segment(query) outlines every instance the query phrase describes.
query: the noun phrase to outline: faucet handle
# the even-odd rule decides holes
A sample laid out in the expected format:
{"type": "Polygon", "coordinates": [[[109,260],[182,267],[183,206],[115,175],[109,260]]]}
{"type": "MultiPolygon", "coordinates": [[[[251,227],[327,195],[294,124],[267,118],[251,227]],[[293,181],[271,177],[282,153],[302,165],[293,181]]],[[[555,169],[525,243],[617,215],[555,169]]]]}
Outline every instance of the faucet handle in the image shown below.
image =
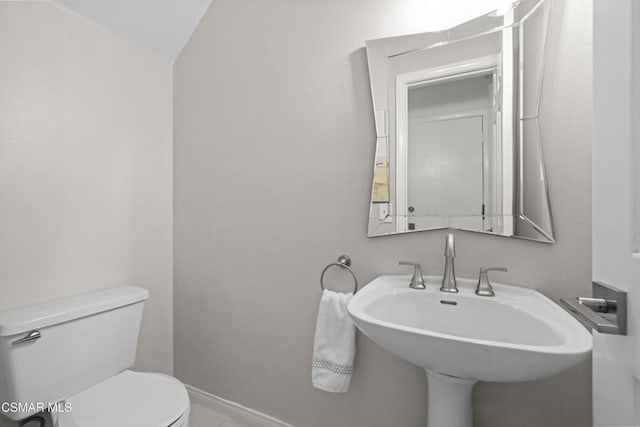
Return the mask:
{"type": "Polygon", "coordinates": [[[481,273],[485,273],[489,271],[497,271],[508,272],[508,269],[505,267],[481,267],[480,271],[481,273]]]}
{"type": "Polygon", "coordinates": [[[481,267],[476,291],[474,292],[478,295],[483,296],[495,296],[495,295],[488,277],[488,271],[502,271],[507,273],[508,269],[504,267],[481,267]]]}
{"type": "Polygon", "coordinates": [[[414,272],[409,287],[415,289],[425,289],[424,281],[422,275],[421,265],[419,262],[405,261],[399,261],[399,265],[409,265],[414,267],[414,272]]]}

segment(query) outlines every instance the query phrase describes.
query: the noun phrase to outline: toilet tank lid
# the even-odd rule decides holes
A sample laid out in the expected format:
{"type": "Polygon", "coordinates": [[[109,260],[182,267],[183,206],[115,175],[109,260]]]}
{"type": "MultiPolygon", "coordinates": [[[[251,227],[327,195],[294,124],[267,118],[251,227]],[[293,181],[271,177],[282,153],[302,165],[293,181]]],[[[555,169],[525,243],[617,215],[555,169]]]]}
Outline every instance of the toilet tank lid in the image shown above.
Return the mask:
{"type": "Polygon", "coordinates": [[[75,296],[60,299],[49,302],[0,311],[0,336],[9,336],[32,331],[36,329],[54,325],[132,304],[144,301],[149,297],[149,291],[143,288],[134,286],[118,286],[75,296]]]}

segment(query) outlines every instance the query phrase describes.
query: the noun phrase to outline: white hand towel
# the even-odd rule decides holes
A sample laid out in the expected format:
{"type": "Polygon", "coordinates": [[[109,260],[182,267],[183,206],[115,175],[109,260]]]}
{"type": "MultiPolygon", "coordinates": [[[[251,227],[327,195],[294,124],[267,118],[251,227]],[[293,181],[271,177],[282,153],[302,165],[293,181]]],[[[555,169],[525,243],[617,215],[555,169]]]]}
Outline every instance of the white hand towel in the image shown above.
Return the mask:
{"type": "Polygon", "coordinates": [[[355,355],[355,327],[347,311],[347,304],[354,294],[348,294],[325,290],[323,291],[318,313],[315,334],[312,368],[312,382],[314,387],[329,392],[346,392],[350,384],[353,368],[353,363],[355,355]]]}

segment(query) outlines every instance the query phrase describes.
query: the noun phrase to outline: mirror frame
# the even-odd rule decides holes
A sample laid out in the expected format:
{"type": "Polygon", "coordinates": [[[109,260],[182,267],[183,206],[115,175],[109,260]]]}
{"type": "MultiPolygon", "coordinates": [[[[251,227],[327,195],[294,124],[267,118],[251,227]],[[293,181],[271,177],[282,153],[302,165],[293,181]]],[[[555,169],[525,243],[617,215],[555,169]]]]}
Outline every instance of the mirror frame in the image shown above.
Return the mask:
{"type": "MultiPolygon", "coordinates": [[[[493,12],[444,31],[416,34],[367,41],[366,46],[369,69],[376,134],[376,166],[386,164],[386,192],[376,193],[377,168],[372,190],[369,216],[368,237],[452,228],[486,234],[551,243],[555,243],[555,236],[548,184],[541,144],[539,119],[540,101],[544,76],[549,24],[551,12],[551,0],[524,0],[515,3],[503,16],[493,12]],[[449,226],[414,230],[407,229],[407,218],[394,214],[394,207],[404,200],[395,188],[388,188],[394,177],[396,182],[401,176],[392,177],[391,146],[400,157],[407,157],[408,88],[413,84],[427,80],[449,80],[481,73],[512,77],[500,83],[505,93],[502,98],[512,104],[510,108],[504,108],[500,131],[507,149],[503,155],[513,157],[511,175],[513,179],[504,181],[505,198],[511,195],[513,225],[511,231],[517,222],[533,229],[540,237],[502,233],[449,226]],[[504,51],[510,52],[506,60],[500,61],[493,57],[480,57],[396,76],[395,100],[390,96],[391,90],[387,89],[390,79],[389,61],[400,56],[496,33],[502,34],[504,51]],[[542,6],[545,14],[542,54],[535,116],[522,117],[524,92],[523,77],[523,66],[524,24],[542,6]],[[524,156],[525,138],[524,121],[534,121],[537,138],[536,143],[548,218],[548,230],[543,229],[525,213],[524,156]],[[391,135],[389,111],[392,102],[395,108],[395,132],[391,135]],[[386,232],[375,232],[386,223],[394,223],[393,229],[386,232]]],[[[396,167],[400,159],[395,159],[396,167]]]]}

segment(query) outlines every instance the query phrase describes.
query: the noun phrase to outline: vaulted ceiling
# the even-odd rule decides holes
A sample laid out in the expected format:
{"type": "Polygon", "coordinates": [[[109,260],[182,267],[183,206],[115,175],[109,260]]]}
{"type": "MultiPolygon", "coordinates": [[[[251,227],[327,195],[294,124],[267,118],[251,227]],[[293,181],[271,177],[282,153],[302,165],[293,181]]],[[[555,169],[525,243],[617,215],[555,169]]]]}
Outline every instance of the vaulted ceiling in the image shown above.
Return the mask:
{"type": "Polygon", "coordinates": [[[89,20],[154,52],[172,61],[175,60],[197,26],[212,0],[66,0],[53,0],[59,4],[72,10],[89,20]]]}
{"type": "MultiPolygon", "coordinates": [[[[176,59],[213,0],[54,0],[54,2],[74,11],[85,18],[158,54],[172,61],[176,59]]],[[[426,31],[434,31],[451,27],[474,17],[499,8],[516,0],[396,0],[400,7],[414,6],[414,19],[420,19],[426,31]]]]}

